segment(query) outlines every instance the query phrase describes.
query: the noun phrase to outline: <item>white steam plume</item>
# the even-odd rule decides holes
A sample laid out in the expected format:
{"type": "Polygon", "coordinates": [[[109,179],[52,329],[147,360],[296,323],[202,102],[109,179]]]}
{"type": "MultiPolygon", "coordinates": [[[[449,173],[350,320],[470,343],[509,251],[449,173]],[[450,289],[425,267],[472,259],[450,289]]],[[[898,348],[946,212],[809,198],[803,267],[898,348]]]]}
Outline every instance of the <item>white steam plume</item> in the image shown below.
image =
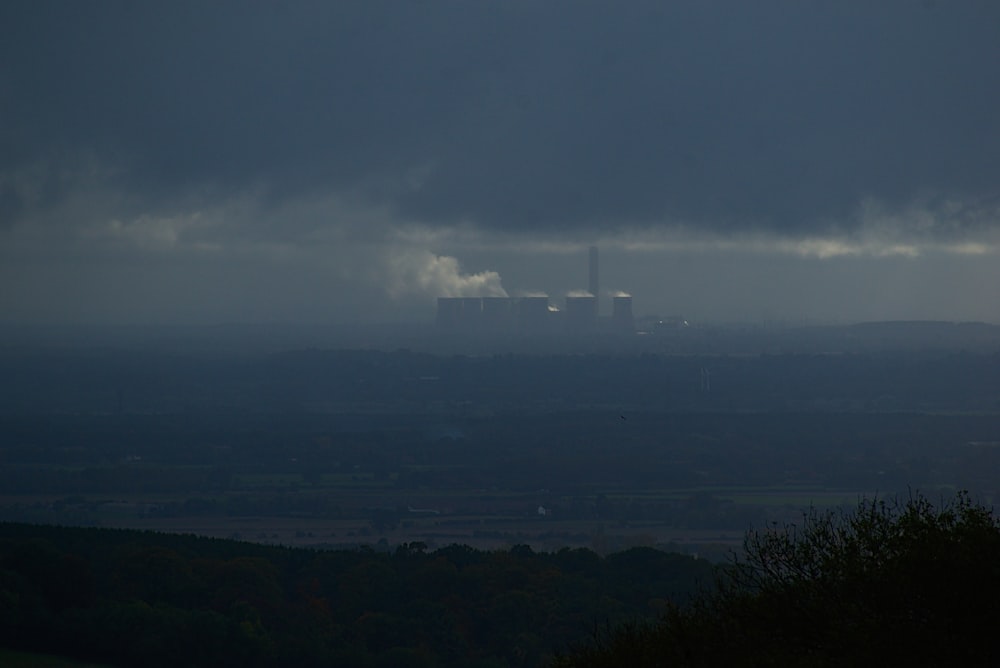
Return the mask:
{"type": "Polygon", "coordinates": [[[495,271],[483,271],[472,274],[462,273],[458,260],[452,256],[439,255],[426,251],[407,251],[393,257],[389,263],[391,275],[387,290],[394,299],[409,294],[423,294],[434,297],[508,297],[507,293],[502,286],[499,274],[495,271]]]}

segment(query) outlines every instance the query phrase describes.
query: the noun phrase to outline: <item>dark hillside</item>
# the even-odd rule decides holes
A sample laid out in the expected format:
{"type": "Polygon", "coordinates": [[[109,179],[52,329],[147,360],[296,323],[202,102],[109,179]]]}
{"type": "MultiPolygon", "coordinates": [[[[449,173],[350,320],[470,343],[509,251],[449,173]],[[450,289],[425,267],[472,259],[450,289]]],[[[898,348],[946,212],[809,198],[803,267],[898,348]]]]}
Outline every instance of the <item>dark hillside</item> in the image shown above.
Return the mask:
{"type": "Polygon", "coordinates": [[[119,666],[233,665],[446,666],[542,665],[560,648],[586,635],[595,624],[647,617],[671,604],[683,604],[712,576],[712,565],[688,557],[640,547],[604,558],[586,549],[566,549],[553,553],[537,553],[526,547],[487,553],[457,544],[431,552],[421,543],[404,544],[392,552],[303,550],[181,535],[115,530],[2,524],[0,534],[0,645],[16,649],[47,652],[119,666]]]}

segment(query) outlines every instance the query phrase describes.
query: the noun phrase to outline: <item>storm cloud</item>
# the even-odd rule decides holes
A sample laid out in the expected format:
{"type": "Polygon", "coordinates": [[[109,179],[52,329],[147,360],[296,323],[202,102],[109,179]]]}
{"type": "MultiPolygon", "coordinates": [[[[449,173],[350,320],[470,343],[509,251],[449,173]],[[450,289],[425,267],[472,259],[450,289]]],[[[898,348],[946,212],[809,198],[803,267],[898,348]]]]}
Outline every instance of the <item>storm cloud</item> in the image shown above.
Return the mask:
{"type": "MultiPolygon", "coordinates": [[[[584,286],[553,268],[589,244],[646,258],[623,262],[618,287],[649,296],[656,283],[637,285],[639,266],[711,254],[707,264],[804,257],[826,293],[840,281],[814,263],[869,258],[865,273],[910,258],[942,257],[982,264],[997,255],[1000,214],[1000,8],[989,2],[890,1],[875,3],[793,2],[376,2],[7,3],[0,10],[0,200],[1,270],[13,283],[0,291],[8,312],[30,319],[47,299],[54,319],[67,300],[52,284],[86,281],[136,262],[161,270],[155,303],[183,305],[184,291],[170,289],[174,274],[216,282],[220,303],[241,298],[263,268],[273,272],[274,312],[259,304],[242,317],[312,317],[277,296],[287,288],[305,305],[320,295],[368,304],[383,298],[382,319],[402,300],[448,295],[523,289],[570,290],[584,286]]],[[[978,304],[954,316],[997,317],[995,306],[968,296],[996,274],[984,268],[962,297],[978,304]]],[[[937,260],[913,269],[935,285],[946,262],[937,260]]],[[[213,318],[208,300],[197,318],[213,318]]]]}

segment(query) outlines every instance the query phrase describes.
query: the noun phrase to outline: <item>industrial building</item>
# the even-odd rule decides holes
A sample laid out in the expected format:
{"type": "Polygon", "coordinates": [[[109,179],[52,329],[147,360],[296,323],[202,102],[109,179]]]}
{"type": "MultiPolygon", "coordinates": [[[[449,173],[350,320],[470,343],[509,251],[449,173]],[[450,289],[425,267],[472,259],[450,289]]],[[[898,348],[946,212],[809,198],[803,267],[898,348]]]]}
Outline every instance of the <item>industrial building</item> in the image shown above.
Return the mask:
{"type": "Polygon", "coordinates": [[[531,334],[552,333],[579,335],[601,333],[628,334],[636,333],[631,296],[620,294],[612,298],[612,312],[610,317],[601,317],[598,248],[592,245],[588,250],[588,291],[573,291],[565,297],[564,310],[560,310],[551,304],[548,296],[502,297],[438,297],[436,323],[441,330],[467,333],[479,332],[485,335],[516,332],[531,334]]]}

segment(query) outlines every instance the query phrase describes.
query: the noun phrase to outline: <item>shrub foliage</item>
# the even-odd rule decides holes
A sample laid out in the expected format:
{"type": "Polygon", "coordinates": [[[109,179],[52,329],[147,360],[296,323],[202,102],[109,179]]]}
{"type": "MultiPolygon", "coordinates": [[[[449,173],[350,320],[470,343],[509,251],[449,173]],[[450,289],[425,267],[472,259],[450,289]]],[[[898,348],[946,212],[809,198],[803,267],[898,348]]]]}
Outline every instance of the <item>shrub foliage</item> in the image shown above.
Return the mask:
{"type": "Polygon", "coordinates": [[[723,572],[713,590],[704,594],[692,607],[671,607],[656,624],[633,624],[596,632],[592,642],[556,660],[558,667],[647,666],[846,666],[850,665],[967,666],[997,665],[1000,654],[1000,636],[995,632],[1000,593],[1000,526],[991,511],[962,494],[937,506],[918,494],[904,501],[864,500],[850,513],[809,511],[800,523],[753,530],[746,535],[743,550],[723,572]]]}

